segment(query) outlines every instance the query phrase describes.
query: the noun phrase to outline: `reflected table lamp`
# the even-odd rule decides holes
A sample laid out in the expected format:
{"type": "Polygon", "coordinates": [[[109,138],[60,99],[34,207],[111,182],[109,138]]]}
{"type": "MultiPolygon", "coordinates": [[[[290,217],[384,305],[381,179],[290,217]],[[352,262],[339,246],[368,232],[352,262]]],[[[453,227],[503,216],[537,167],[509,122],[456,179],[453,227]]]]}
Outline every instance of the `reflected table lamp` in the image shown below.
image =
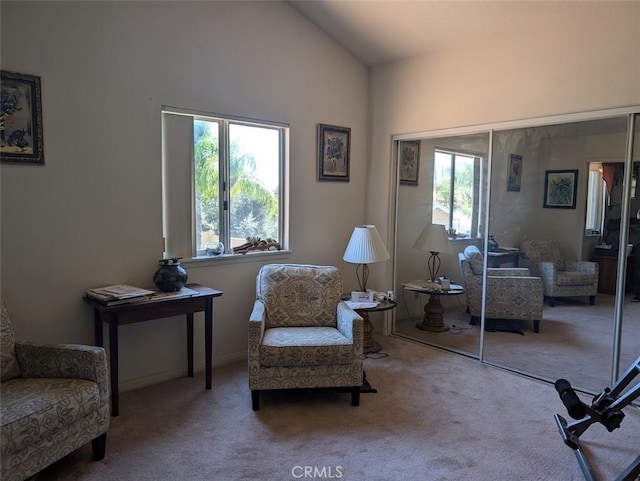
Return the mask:
{"type": "MultiPolygon", "coordinates": [[[[435,282],[437,278],[441,262],[439,256],[440,253],[452,253],[451,247],[449,241],[444,225],[436,224],[427,224],[414,244],[413,248],[430,252],[427,264],[430,281],[435,282]]],[[[424,307],[424,318],[416,324],[417,329],[434,332],[443,332],[448,331],[448,327],[444,323],[444,308],[440,301],[440,295],[457,294],[463,293],[464,291],[455,291],[451,290],[441,291],[439,287],[435,288],[431,287],[428,291],[429,295],[428,303],[424,307]]]]}
{"type": "MultiPolygon", "coordinates": [[[[357,264],[356,273],[360,290],[366,293],[369,271],[368,264],[384,261],[391,257],[385,246],[379,233],[374,225],[361,225],[355,227],[347,246],[343,256],[344,261],[357,264]]],[[[372,323],[369,318],[367,310],[363,310],[355,309],[363,319],[364,330],[363,343],[363,353],[377,352],[382,348],[373,341],[372,333],[374,328],[372,323]]],[[[378,307],[371,310],[387,310],[389,306],[382,308],[378,307]]]]}
{"type": "Polygon", "coordinates": [[[452,253],[451,247],[449,241],[444,225],[438,224],[427,224],[416,241],[413,246],[414,249],[429,251],[430,255],[427,262],[428,270],[431,282],[436,281],[441,263],[439,253],[452,253]]]}

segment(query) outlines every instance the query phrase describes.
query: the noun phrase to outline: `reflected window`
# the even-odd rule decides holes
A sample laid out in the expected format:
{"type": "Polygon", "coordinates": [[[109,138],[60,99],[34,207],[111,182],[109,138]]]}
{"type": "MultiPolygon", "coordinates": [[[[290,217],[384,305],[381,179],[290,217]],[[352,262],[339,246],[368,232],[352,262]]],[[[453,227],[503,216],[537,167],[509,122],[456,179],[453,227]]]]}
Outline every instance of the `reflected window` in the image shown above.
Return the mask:
{"type": "Polygon", "coordinates": [[[589,169],[587,202],[585,230],[587,236],[600,235],[603,233],[604,214],[606,206],[606,185],[603,179],[603,168],[601,162],[589,162],[589,169]]]}
{"type": "Polygon", "coordinates": [[[473,238],[478,237],[478,231],[480,208],[481,163],[482,157],[459,152],[436,149],[434,159],[433,205],[432,223],[445,225],[451,237],[456,238],[473,238]]]}

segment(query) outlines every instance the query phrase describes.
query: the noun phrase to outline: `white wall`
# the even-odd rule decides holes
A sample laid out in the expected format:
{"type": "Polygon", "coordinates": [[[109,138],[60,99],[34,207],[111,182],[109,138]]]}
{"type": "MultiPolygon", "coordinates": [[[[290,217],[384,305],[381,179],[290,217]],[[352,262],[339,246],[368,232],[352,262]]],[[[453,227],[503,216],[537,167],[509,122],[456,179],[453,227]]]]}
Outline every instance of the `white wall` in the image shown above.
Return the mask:
{"type": "MultiPolygon", "coordinates": [[[[553,30],[542,24],[534,36],[519,35],[512,38],[503,38],[491,44],[476,44],[471,48],[441,51],[374,68],[371,75],[371,98],[372,130],[371,135],[372,163],[367,194],[367,219],[391,240],[393,236],[393,162],[391,137],[396,134],[418,132],[640,104],[640,2],[592,2],[584,5],[588,22],[567,25],[561,30],[553,30]]],[[[392,266],[390,262],[385,272],[377,272],[376,283],[391,282],[392,266]]]]}
{"type": "MultiPolygon", "coordinates": [[[[49,342],[93,342],[91,310],[80,300],[85,289],[115,282],[149,286],[162,251],[161,194],[161,105],[289,123],[291,128],[290,160],[291,250],[289,261],[339,265],[343,269],[347,291],[356,286],[352,265],[342,262],[342,255],[354,225],[364,223],[368,138],[368,69],[284,2],[2,2],[1,45],[2,69],[42,76],[45,166],[3,164],[1,168],[2,262],[2,293],[15,319],[18,338],[49,342]],[[319,122],[352,127],[351,181],[347,183],[316,182],[316,127],[319,122]]],[[[265,258],[251,262],[188,268],[190,280],[222,290],[225,294],[214,303],[214,363],[246,356],[247,323],[255,291],[255,274],[265,258]]],[[[185,327],[179,318],[125,326],[120,329],[120,381],[124,388],[186,373],[185,327]]],[[[196,366],[203,366],[202,328],[197,321],[196,366]]]]}

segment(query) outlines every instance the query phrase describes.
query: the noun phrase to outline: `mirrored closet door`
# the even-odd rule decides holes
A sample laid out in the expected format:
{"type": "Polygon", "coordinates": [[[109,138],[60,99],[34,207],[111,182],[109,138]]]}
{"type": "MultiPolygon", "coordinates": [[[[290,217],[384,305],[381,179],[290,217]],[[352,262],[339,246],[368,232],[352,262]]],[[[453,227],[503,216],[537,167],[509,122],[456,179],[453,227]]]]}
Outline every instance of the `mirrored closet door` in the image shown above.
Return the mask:
{"type": "MultiPolygon", "coordinates": [[[[633,302],[633,286],[640,267],[640,219],[635,219],[640,205],[636,192],[640,163],[640,148],[636,142],[631,156],[628,131],[632,118],[626,111],[616,115],[607,110],[606,115],[577,115],[578,120],[562,121],[552,117],[545,122],[521,122],[515,129],[509,124],[466,130],[463,134],[404,136],[396,137],[398,176],[396,203],[395,283],[398,300],[393,329],[395,334],[545,380],[572,379],[578,388],[597,393],[637,356],[640,343],[640,303],[633,302]],[[429,236],[434,224],[446,232],[446,245],[429,236]],[[617,272],[623,268],[626,280],[620,288],[617,272]],[[564,272],[559,274],[549,271],[550,265],[564,272]],[[449,282],[454,288],[443,288],[449,282]]],[[[636,122],[632,132],[639,134],[636,122]]]]}

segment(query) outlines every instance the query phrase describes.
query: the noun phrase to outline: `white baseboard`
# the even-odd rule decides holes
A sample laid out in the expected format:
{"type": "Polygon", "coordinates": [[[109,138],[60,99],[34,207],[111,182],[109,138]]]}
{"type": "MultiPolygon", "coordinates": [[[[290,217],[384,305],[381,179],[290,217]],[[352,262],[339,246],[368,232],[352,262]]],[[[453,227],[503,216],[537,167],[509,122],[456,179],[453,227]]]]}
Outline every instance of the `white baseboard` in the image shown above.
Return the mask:
{"type": "MultiPolygon", "coordinates": [[[[141,388],[173,379],[186,376],[188,371],[184,368],[160,372],[119,382],[118,384],[120,393],[141,388]]],[[[248,359],[247,358],[247,353],[243,352],[227,356],[213,359],[212,366],[214,368],[248,359]]],[[[205,372],[205,362],[194,363],[194,373],[205,372]]]]}

